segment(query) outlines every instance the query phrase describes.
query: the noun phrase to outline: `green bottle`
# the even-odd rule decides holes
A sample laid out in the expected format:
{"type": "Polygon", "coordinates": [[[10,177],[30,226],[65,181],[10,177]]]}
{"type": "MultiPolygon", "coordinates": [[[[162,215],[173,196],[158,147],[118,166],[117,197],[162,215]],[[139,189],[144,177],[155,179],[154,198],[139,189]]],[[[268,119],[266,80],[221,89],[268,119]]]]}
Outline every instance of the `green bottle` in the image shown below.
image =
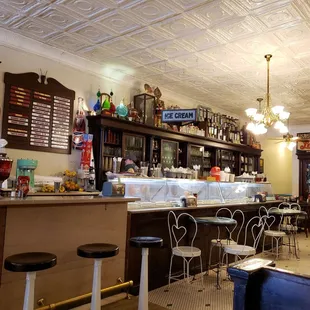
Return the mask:
{"type": "Polygon", "coordinates": [[[110,110],[110,105],[111,107],[110,102],[108,97],[107,95],[103,103],[102,104],[102,110],[110,110]]]}

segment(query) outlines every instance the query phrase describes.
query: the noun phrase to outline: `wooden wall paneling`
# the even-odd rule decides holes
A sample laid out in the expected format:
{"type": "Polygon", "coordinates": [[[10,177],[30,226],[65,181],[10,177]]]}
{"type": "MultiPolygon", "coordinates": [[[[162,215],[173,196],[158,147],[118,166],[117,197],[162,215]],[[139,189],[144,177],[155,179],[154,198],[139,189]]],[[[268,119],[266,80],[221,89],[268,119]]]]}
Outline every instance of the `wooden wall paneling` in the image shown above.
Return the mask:
{"type": "MultiPolygon", "coordinates": [[[[6,226],[6,231],[4,251],[4,257],[20,252],[37,251],[45,251],[57,254],[58,262],[56,267],[38,273],[35,294],[35,300],[45,298],[47,303],[52,303],[83,294],[91,292],[92,286],[93,260],[81,258],[76,255],[76,248],[83,243],[104,242],[117,244],[121,252],[115,257],[103,260],[102,269],[102,287],[115,285],[118,277],[124,279],[125,271],[125,260],[127,213],[126,204],[119,203],[117,204],[101,204],[88,206],[80,205],[72,207],[68,206],[33,207],[17,208],[8,208],[6,226]]],[[[0,309],[11,310],[21,309],[24,291],[25,273],[14,273],[4,270],[2,266],[2,285],[0,289],[0,309]]]]}
{"type": "Polygon", "coordinates": [[[2,268],[4,260],[4,248],[5,236],[6,222],[7,208],[5,207],[1,207],[0,210],[0,262],[1,266],[0,271],[0,288],[1,286],[2,268]]]}

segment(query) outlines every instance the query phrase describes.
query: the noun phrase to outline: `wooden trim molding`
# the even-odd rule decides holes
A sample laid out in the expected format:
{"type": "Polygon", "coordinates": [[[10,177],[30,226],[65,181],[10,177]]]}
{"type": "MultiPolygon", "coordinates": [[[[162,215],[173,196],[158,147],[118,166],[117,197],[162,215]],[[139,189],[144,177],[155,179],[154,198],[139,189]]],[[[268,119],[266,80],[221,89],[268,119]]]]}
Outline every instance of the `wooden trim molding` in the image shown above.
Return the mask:
{"type": "Polygon", "coordinates": [[[2,269],[4,258],[3,256],[4,252],[5,234],[6,226],[6,222],[7,208],[5,207],[1,207],[0,210],[0,262],[1,266],[0,271],[0,288],[1,286],[2,269]]]}

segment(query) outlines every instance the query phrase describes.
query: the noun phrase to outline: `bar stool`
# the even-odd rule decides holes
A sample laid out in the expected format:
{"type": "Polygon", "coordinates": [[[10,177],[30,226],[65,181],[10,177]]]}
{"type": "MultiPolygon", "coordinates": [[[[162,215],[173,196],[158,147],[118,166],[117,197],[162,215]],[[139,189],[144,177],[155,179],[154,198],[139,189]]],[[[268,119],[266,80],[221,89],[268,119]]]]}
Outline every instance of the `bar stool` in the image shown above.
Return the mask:
{"type": "Polygon", "coordinates": [[[137,248],[142,248],[142,258],[140,278],[139,299],[138,310],[148,310],[148,260],[149,248],[158,248],[162,247],[163,243],[163,239],[156,237],[150,237],[142,236],[140,237],[136,237],[130,238],[129,243],[130,241],[130,246],[137,248]]]}
{"type": "Polygon", "coordinates": [[[57,263],[57,259],[56,255],[50,253],[40,252],[27,252],[13,255],[6,258],[4,264],[4,268],[9,271],[16,272],[26,272],[26,285],[24,299],[23,310],[34,310],[34,294],[35,286],[36,272],[54,267],[57,263]]]}
{"type": "Polygon", "coordinates": [[[105,243],[93,243],[91,244],[86,244],[82,245],[77,248],[77,255],[84,258],[90,258],[94,259],[94,265],[93,282],[92,289],[91,306],[91,310],[101,310],[101,268],[103,259],[116,256],[119,252],[119,248],[117,245],[105,243]]]}

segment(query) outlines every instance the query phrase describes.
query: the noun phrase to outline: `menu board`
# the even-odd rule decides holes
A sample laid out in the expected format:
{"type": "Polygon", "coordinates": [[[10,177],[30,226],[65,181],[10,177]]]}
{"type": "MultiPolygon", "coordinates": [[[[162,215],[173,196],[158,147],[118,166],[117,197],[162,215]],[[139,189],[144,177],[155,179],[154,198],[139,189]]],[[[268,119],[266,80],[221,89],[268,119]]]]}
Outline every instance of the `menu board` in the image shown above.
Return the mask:
{"type": "Polygon", "coordinates": [[[4,109],[2,131],[2,137],[8,141],[8,147],[13,148],[69,154],[71,151],[71,139],[73,111],[75,92],[66,88],[54,79],[48,78],[46,81],[44,76],[39,78],[37,74],[33,73],[15,74],[5,73],[4,81],[6,85],[4,101],[4,109]]]}

